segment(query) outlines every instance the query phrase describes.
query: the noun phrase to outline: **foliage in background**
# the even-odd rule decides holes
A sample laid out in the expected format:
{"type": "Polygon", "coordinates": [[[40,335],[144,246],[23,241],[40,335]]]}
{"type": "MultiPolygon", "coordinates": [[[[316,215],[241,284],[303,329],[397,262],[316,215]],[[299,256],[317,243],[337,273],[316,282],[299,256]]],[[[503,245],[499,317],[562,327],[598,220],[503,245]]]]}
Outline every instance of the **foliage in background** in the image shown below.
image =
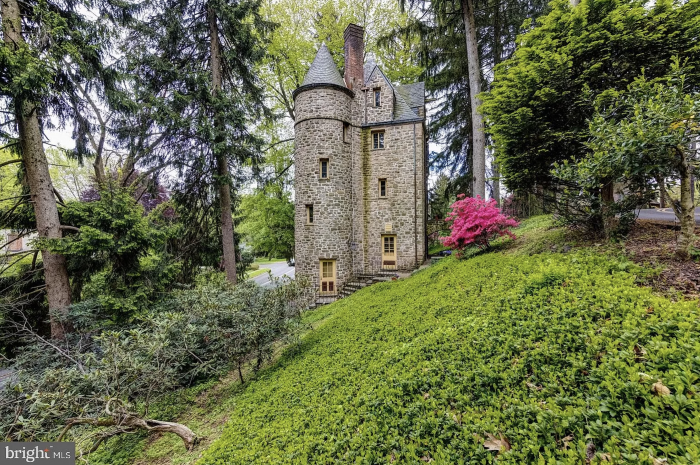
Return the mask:
{"type": "Polygon", "coordinates": [[[5,165],[0,167],[0,212],[8,209],[18,201],[17,196],[21,195],[22,191],[18,175],[21,165],[17,163],[10,163],[17,158],[16,154],[6,150],[0,150],[0,165],[5,165]]]}
{"type": "MultiPolygon", "coordinates": [[[[440,142],[430,157],[430,163],[434,169],[448,173],[452,181],[452,191],[456,193],[471,193],[472,171],[472,123],[469,78],[462,7],[460,2],[407,1],[403,2],[413,21],[395,31],[392,35],[418,37],[420,62],[425,68],[424,78],[433,113],[429,127],[431,140],[440,142]]],[[[516,37],[547,9],[547,2],[541,0],[525,2],[518,0],[474,0],[474,11],[482,75],[483,91],[489,89],[494,67],[513,53],[516,45],[516,37]]],[[[489,187],[493,193],[495,185],[491,178],[489,187]]]]}
{"type": "Polygon", "coordinates": [[[87,164],[71,156],[72,155],[69,151],[53,148],[48,148],[46,152],[49,163],[49,172],[54,186],[61,196],[63,201],[75,200],[79,200],[84,192],[95,185],[94,172],[93,168],[87,164]]]}
{"type": "Polygon", "coordinates": [[[380,46],[378,40],[393,29],[406,24],[409,20],[409,16],[399,11],[393,0],[368,0],[363,2],[312,0],[268,0],[263,4],[262,13],[266,19],[279,25],[271,34],[267,56],[260,66],[259,72],[277,111],[293,122],[295,115],[294,102],[291,95],[293,90],[300,86],[322,41],[326,43],[341,73],[344,66],[343,33],[349,23],[355,23],[365,28],[365,54],[373,54],[389,78],[396,82],[416,82],[422,71],[415,55],[417,43],[414,37],[396,35],[391,42],[380,46]]]}
{"type": "Polygon", "coordinates": [[[684,72],[676,60],[669,76],[654,83],[644,75],[636,79],[622,95],[614,94],[603,100],[590,124],[591,140],[589,144],[592,154],[579,162],[576,168],[578,184],[589,192],[606,179],[611,179],[624,185],[630,196],[643,195],[655,187],[659,189],[666,202],[673,210],[681,226],[676,252],[680,258],[688,258],[695,226],[694,202],[692,196],[693,173],[698,164],[700,129],[700,88],[692,89],[684,72]],[[672,194],[671,185],[678,185],[678,195],[672,194]]]}
{"type": "Polygon", "coordinates": [[[162,293],[172,290],[173,279],[180,272],[178,260],[171,256],[167,247],[167,239],[176,233],[177,228],[164,212],[171,209],[170,205],[163,204],[146,216],[142,207],[134,198],[132,190],[111,184],[100,191],[99,199],[91,202],[69,202],[61,210],[62,222],[78,229],[78,233],[72,233],[60,240],[53,240],[47,244],[49,249],[66,256],[69,270],[74,301],[91,308],[109,321],[118,322],[128,321],[151,304],[162,298],[162,293]]]}
{"type": "Polygon", "coordinates": [[[439,220],[447,217],[451,204],[456,200],[456,196],[452,193],[450,178],[442,172],[436,180],[433,188],[428,191],[428,199],[431,219],[439,220]]]}
{"type": "Polygon", "coordinates": [[[467,248],[475,246],[483,250],[489,248],[491,241],[499,237],[508,236],[514,239],[516,237],[510,229],[518,226],[518,222],[502,214],[494,199],[486,200],[476,197],[467,197],[463,194],[459,194],[457,201],[451,205],[451,210],[446,219],[450,224],[450,235],[439,240],[446,247],[457,250],[461,253],[467,248]]]}
{"type": "Polygon", "coordinates": [[[191,238],[206,224],[214,224],[219,233],[220,261],[232,283],[236,282],[237,271],[234,228],[231,217],[235,209],[237,192],[248,178],[255,169],[261,158],[262,141],[252,130],[260,119],[269,116],[256,67],[265,55],[265,40],[273,25],[260,16],[260,0],[248,0],[233,2],[198,0],[185,1],[145,1],[144,14],[137,25],[129,30],[124,49],[126,68],[133,76],[131,83],[138,98],[147,101],[147,107],[154,111],[150,115],[151,124],[162,129],[164,143],[149,159],[154,164],[169,163],[178,173],[172,187],[174,200],[188,210],[203,208],[195,222],[185,223],[185,227],[193,226],[196,230],[187,232],[191,238]],[[213,215],[213,219],[203,218],[202,214],[213,215]]]}
{"type": "Polygon", "coordinates": [[[294,204],[291,200],[291,193],[283,191],[280,186],[272,185],[257,190],[254,194],[242,196],[239,211],[241,220],[238,232],[245,237],[246,243],[252,247],[256,256],[263,256],[269,258],[283,258],[288,259],[294,257],[294,204]]]}
{"type": "Polygon", "coordinates": [[[484,109],[495,145],[496,155],[506,186],[511,190],[533,191],[538,188],[556,188],[557,181],[551,171],[553,163],[587,156],[591,150],[585,145],[589,135],[588,121],[593,117],[596,97],[604,93],[623,91],[644,70],[647,77],[654,78],[666,75],[674,55],[694,68],[688,71],[687,84],[694,88],[700,85],[700,46],[696,40],[700,31],[700,0],[684,2],[659,1],[649,5],[641,1],[615,0],[584,0],[574,9],[567,0],[557,0],[551,3],[551,12],[538,20],[536,26],[521,36],[513,56],[496,67],[494,82],[490,91],[484,95],[484,109]]]}

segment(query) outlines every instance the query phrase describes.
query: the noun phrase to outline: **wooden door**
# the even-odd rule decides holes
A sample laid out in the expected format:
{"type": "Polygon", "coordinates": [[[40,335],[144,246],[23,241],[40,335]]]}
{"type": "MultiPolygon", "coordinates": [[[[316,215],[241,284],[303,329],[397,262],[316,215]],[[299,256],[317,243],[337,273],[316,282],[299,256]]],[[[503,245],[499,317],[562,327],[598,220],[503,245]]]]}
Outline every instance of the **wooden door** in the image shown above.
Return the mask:
{"type": "Polygon", "coordinates": [[[389,270],[396,270],[397,268],[396,240],[396,235],[382,235],[382,268],[389,270]]]}
{"type": "Polygon", "coordinates": [[[336,260],[320,260],[320,295],[333,295],[337,294],[336,277],[336,260]]]}

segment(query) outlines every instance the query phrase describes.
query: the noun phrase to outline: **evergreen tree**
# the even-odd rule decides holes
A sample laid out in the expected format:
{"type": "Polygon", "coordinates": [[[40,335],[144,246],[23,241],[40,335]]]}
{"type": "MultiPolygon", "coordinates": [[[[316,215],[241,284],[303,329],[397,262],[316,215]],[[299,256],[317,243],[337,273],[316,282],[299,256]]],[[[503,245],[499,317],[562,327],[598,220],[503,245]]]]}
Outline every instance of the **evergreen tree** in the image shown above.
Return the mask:
{"type": "MultiPolygon", "coordinates": [[[[107,37],[115,21],[127,21],[132,10],[129,4],[119,0],[83,3],[70,0],[53,0],[31,1],[3,0],[1,6],[3,41],[0,53],[0,93],[4,109],[2,113],[2,135],[20,158],[31,198],[38,236],[42,239],[59,239],[62,234],[54,188],[51,180],[41,132],[53,116],[61,125],[75,118],[69,103],[78,91],[68,75],[68,69],[72,69],[82,78],[105,77],[102,59],[107,37]],[[97,20],[87,19],[85,7],[98,13],[97,20]]],[[[49,310],[64,313],[72,301],[65,259],[61,254],[52,253],[44,248],[42,254],[49,310]]],[[[65,330],[56,319],[52,319],[51,332],[53,338],[62,339],[65,330]]]]}
{"type": "Polygon", "coordinates": [[[237,279],[233,221],[232,216],[235,188],[240,184],[243,164],[258,161],[261,142],[248,128],[264,114],[263,94],[253,69],[263,56],[262,40],[271,26],[259,16],[259,0],[176,0],[154,1],[148,3],[145,18],[130,38],[128,53],[130,65],[136,78],[135,86],[149,106],[155,110],[149,115],[153,124],[159,126],[164,134],[163,151],[171,158],[181,179],[174,200],[189,203],[190,208],[201,208],[203,204],[215,205],[218,212],[218,227],[224,268],[229,281],[235,283],[237,279]]]}
{"type": "MultiPolygon", "coordinates": [[[[520,0],[477,0],[473,6],[477,40],[480,77],[480,85],[472,89],[465,37],[468,33],[465,28],[462,5],[440,1],[429,2],[425,1],[408,2],[403,5],[411,8],[411,15],[416,20],[396,32],[420,37],[420,49],[421,63],[426,67],[426,87],[434,100],[433,115],[430,127],[431,140],[441,141],[439,150],[431,154],[431,165],[434,169],[448,172],[452,180],[451,191],[472,194],[476,174],[473,168],[475,124],[473,120],[472,95],[487,90],[495,65],[512,54],[515,48],[515,40],[526,20],[533,20],[543,12],[547,3],[542,0],[527,2],[520,0]]],[[[495,182],[491,189],[495,198],[497,189],[495,182]]],[[[497,179],[496,172],[492,176],[497,179]]]]}

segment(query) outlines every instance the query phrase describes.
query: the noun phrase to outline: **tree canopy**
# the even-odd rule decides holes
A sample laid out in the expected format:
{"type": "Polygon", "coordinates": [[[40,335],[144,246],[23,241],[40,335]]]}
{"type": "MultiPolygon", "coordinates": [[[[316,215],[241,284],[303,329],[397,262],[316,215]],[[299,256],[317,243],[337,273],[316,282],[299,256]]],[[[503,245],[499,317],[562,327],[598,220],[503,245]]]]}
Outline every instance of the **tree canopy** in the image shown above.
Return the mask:
{"type": "Polygon", "coordinates": [[[694,88],[700,83],[697,65],[700,61],[700,48],[698,44],[700,4],[697,0],[681,3],[661,1],[648,6],[645,2],[621,0],[584,0],[575,9],[565,0],[551,2],[551,12],[537,20],[535,27],[521,36],[513,56],[496,67],[493,87],[484,97],[484,109],[505,183],[510,190],[533,190],[537,187],[552,188],[556,183],[551,171],[554,162],[581,158],[587,154],[588,122],[593,115],[596,98],[617,92],[621,92],[643,72],[650,79],[666,76],[674,56],[691,64],[687,77],[687,84],[694,88]]]}

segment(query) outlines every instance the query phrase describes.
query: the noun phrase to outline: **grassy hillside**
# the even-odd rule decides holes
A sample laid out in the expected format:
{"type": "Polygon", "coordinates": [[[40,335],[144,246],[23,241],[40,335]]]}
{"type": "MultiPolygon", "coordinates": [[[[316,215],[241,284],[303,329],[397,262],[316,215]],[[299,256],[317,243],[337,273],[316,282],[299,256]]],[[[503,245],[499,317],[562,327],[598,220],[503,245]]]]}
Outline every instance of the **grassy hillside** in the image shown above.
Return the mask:
{"type": "MultiPolygon", "coordinates": [[[[537,463],[598,463],[609,458],[614,463],[657,464],[667,457],[670,464],[700,464],[700,312],[696,301],[673,302],[637,285],[642,269],[623,259],[610,258],[588,249],[559,253],[529,254],[553,248],[541,237],[560,238],[560,231],[542,231],[542,223],[530,222],[524,230],[540,236],[540,240],[516,243],[517,247],[460,260],[448,258],[406,280],[375,285],[311,314],[310,318],[329,317],[252,382],[219,395],[211,415],[226,411],[227,423],[219,438],[191,454],[184,454],[176,438],[163,438],[151,449],[149,463],[248,464],[308,463],[432,463],[436,464],[537,463]]],[[[202,420],[189,415],[180,418],[196,428],[202,420]]]]}

